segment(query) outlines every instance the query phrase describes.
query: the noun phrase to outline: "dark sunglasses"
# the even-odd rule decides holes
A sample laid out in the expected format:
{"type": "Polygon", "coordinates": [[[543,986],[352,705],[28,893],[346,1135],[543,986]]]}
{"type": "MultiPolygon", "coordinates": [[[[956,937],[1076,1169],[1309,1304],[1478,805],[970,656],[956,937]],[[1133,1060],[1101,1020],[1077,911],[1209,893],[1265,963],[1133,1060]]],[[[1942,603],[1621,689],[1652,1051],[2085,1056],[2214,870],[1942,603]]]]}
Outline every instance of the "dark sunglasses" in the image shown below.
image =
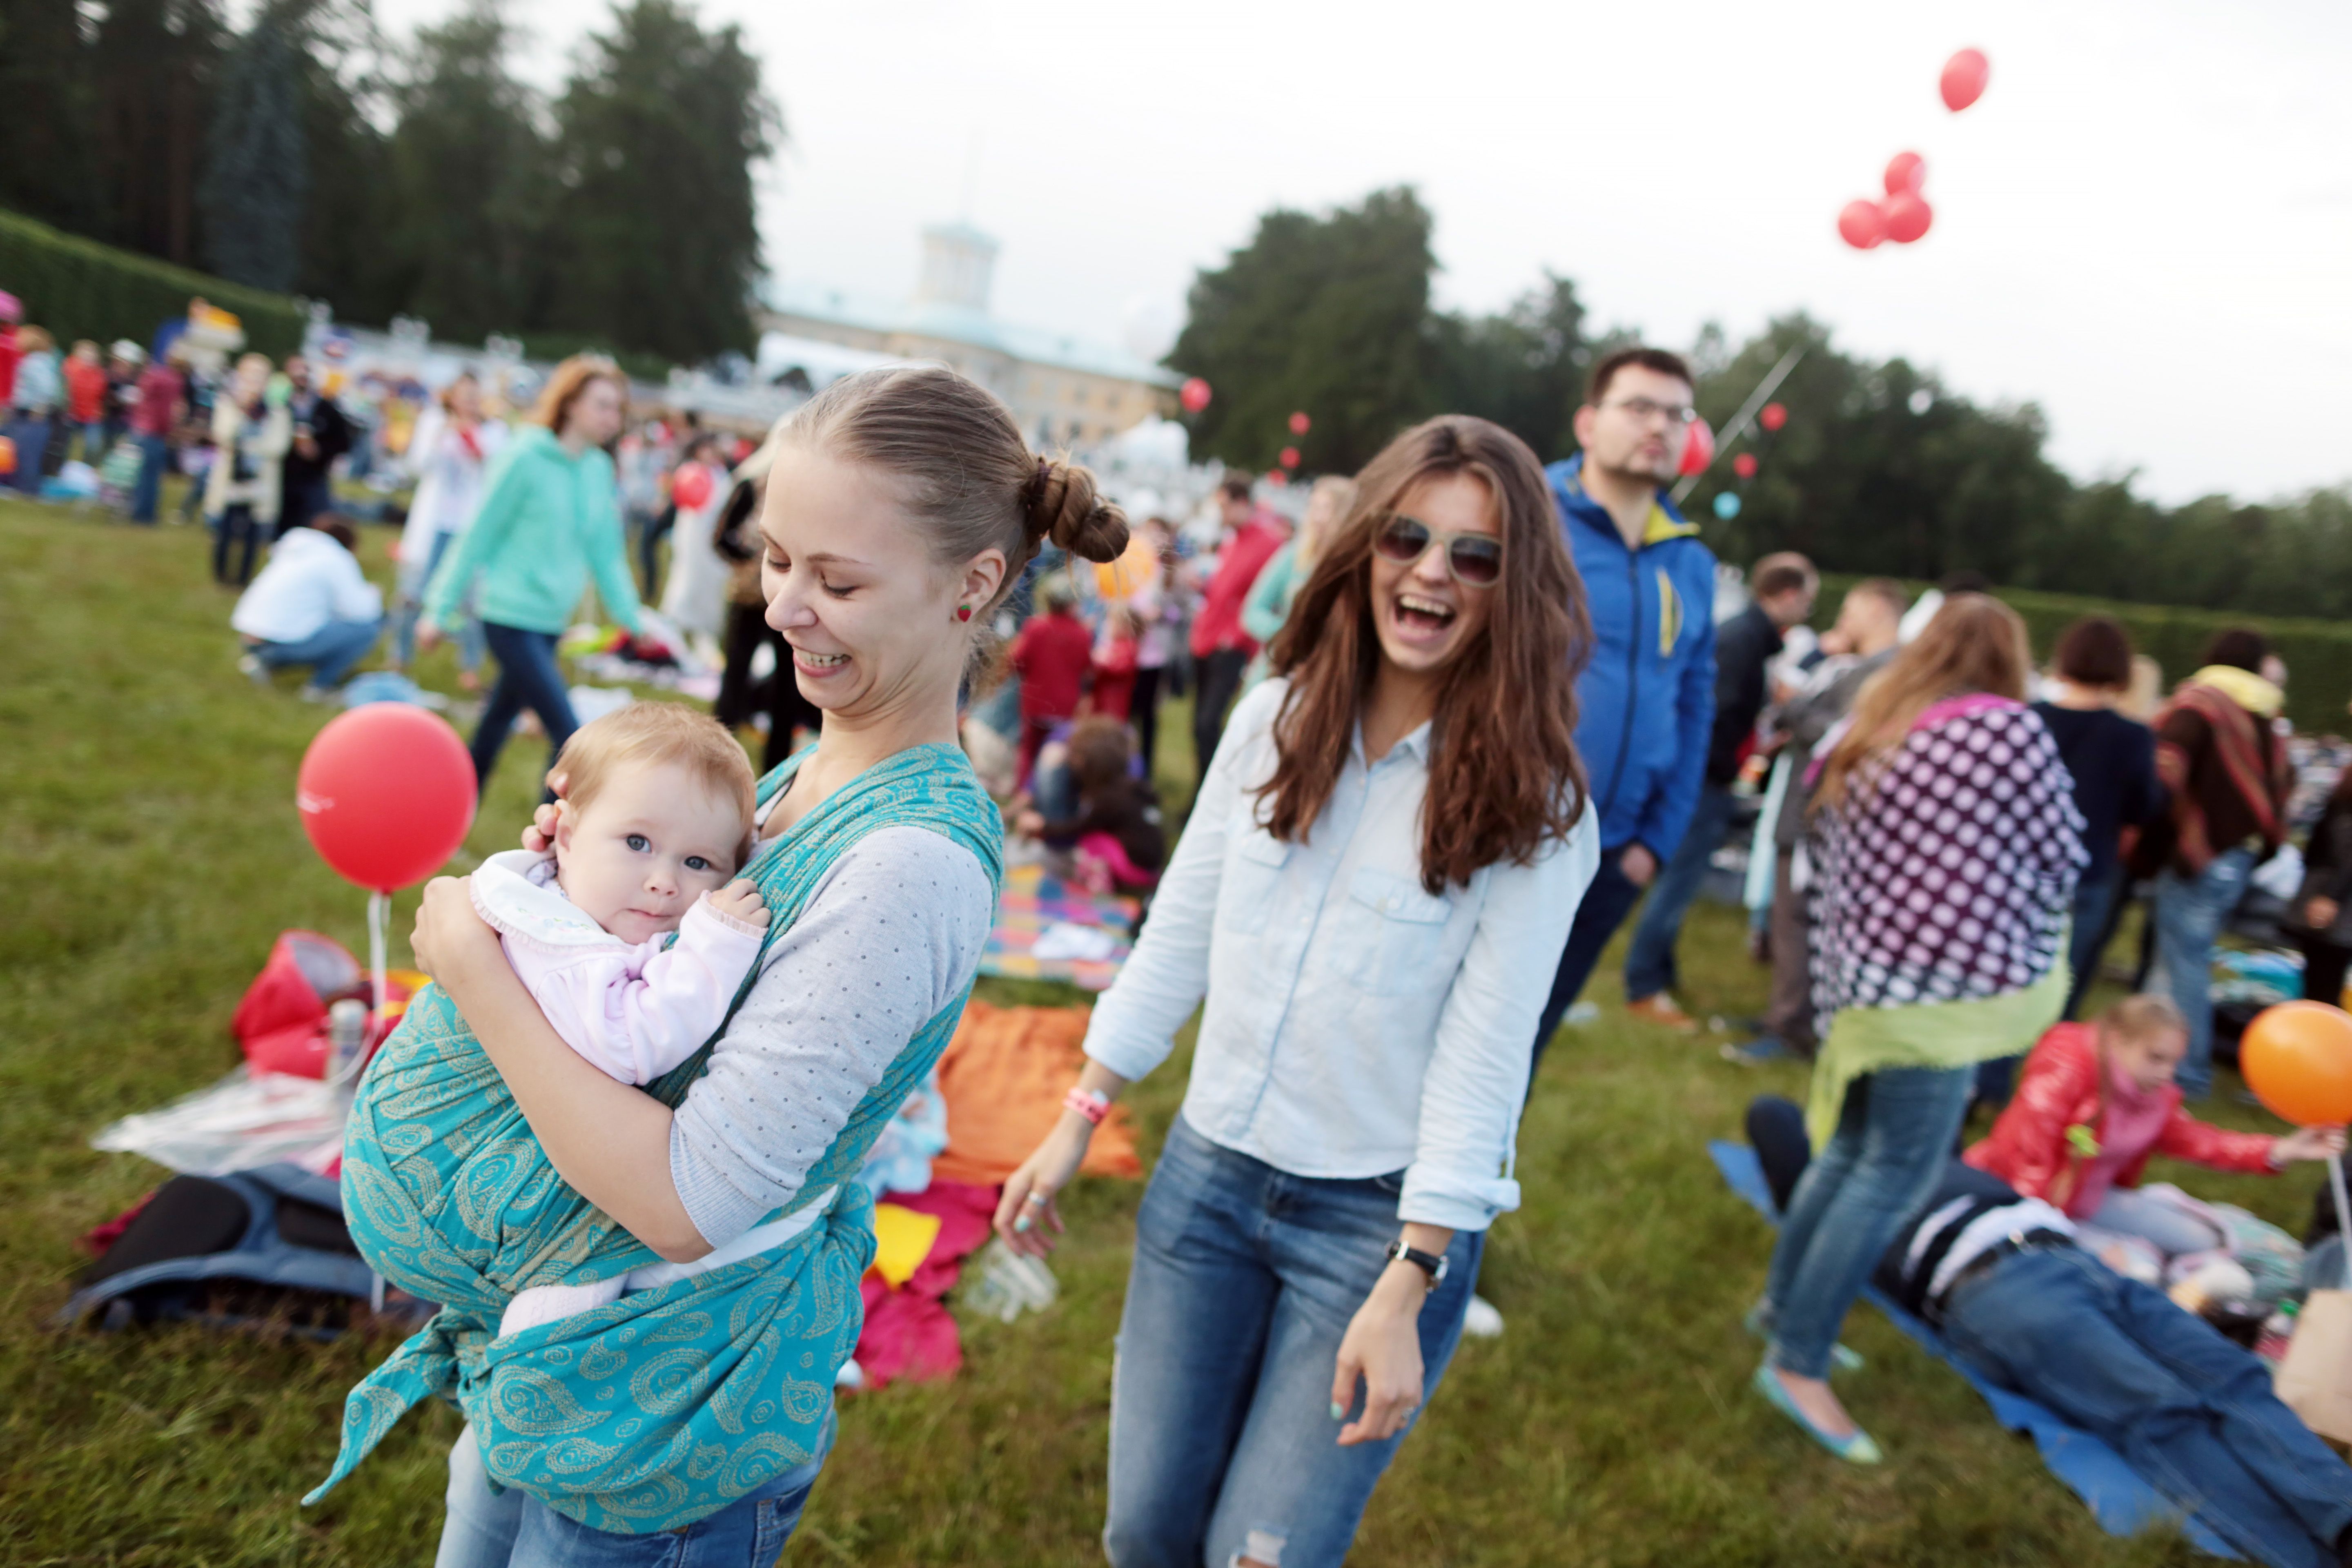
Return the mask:
{"type": "Polygon", "coordinates": [[[1417,519],[1400,513],[1390,513],[1380,525],[1375,534],[1374,550],[1382,557],[1402,564],[1417,563],[1434,542],[1444,546],[1446,562],[1453,579],[1466,586],[1491,587],[1499,578],[1502,549],[1500,539],[1486,534],[1441,532],[1417,519]]]}

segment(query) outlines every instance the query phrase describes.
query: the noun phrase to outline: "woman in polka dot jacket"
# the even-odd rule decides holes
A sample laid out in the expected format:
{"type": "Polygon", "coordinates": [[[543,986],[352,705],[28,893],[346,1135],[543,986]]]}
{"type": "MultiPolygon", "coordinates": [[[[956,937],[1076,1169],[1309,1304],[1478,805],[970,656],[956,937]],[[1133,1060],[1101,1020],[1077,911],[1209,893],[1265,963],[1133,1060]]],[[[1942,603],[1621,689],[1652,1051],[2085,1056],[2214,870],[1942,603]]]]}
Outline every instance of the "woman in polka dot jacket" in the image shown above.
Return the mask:
{"type": "Polygon", "coordinates": [[[1958,1131],[1977,1063],[2025,1049],[2059,1015],[2067,993],[2066,920],[2086,855],[2070,776],[2041,718],[2022,703],[2030,649],[2018,615],[1988,595],[1954,595],[1921,635],[1863,689],[1848,724],[1823,740],[1807,851],[1813,929],[1811,973],[1823,1044],[1815,1068],[1807,1120],[1817,1158],[1791,1197],[1762,1300],[1749,1321],[1770,1342],[1754,1386],[1840,1458],[1872,1464],[1880,1452],[1841,1407],[1826,1383],[1842,1320],[1898,1226],[1931,1194],[1958,1131]]]}

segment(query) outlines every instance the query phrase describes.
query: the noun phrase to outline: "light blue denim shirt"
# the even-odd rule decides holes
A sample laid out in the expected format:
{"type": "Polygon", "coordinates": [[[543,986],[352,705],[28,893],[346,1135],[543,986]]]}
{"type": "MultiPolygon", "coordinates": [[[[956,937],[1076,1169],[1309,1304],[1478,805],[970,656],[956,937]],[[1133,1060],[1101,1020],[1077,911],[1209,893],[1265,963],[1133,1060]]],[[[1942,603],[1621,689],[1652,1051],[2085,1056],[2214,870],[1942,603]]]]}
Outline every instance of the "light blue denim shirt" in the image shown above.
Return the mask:
{"type": "Polygon", "coordinates": [[[1494,864],[1434,897],[1420,882],[1421,817],[1429,775],[1426,724],[1368,766],[1359,741],[1307,843],[1283,844],[1259,826],[1257,790],[1275,768],[1272,726],[1287,682],[1270,679],[1237,705],[1133,954],[1092,1016],[1086,1053],[1129,1081],[1146,1075],[1170,1053],[1174,1033],[1207,996],[1182,1116],[1204,1138],[1299,1176],[1356,1179],[1404,1172],[1399,1219],[1476,1231],[1518,1204],[1514,1138],[1528,1080],[1533,1036],[1578,904],[1598,865],[1600,835],[1590,805],[1573,831],[1528,865],[1494,864]]]}

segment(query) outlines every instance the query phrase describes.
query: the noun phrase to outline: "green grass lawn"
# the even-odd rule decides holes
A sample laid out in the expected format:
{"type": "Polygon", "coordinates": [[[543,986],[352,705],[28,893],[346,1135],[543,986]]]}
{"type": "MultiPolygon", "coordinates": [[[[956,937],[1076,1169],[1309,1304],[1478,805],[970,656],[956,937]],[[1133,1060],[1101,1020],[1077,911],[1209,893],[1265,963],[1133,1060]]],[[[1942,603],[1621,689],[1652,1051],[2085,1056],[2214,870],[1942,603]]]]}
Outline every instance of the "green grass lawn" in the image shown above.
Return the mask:
{"type": "MultiPolygon", "coordinates": [[[[179,1328],[111,1335],[47,1326],[81,1260],[72,1238],[154,1185],[159,1168],[87,1146],[101,1123],[206,1084],[236,1063],[229,1014],[278,930],[308,926],[363,951],[362,900],[310,852],[292,804],[298,758],[330,710],[254,688],[235,671],[227,593],[210,584],[201,529],[138,530],[6,500],[0,521],[0,1561],[11,1564],[427,1564],[433,1556],[452,1413],[421,1409],[320,1509],[296,1501],[331,1466],[343,1392],[393,1347],[388,1338],[321,1346],[179,1328]]],[[[1612,965],[1594,984],[1602,1018],[1564,1036],[1547,1058],[1520,1140],[1525,1207],[1495,1227],[1483,1289],[1508,1319],[1504,1339],[1468,1344],[1373,1504],[1351,1561],[1364,1564],[2154,1563],[2193,1556],[2177,1538],[2114,1542],[1959,1381],[1864,1308],[1847,1335],[1870,1361],[1844,1393],[1890,1455],[1875,1472],[1837,1466],[1745,1390],[1758,1352],[1738,1325],[1763,1275],[1769,1234],[1714,1175],[1703,1141],[1736,1135],[1746,1098],[1763,1089],[1801,1096],[1801,1074],[1727,1067],[1714,1047],[1626,1022],[1612,965]]],[[[1017,1564],[1098,1563],[1110,1356],[1139,1185],[1088,1183],[1071,1198],[1057,1307],[1010,1326],[966,1321],[967,1369],[946,1384],[898,1386],[845,1405],[841,1440],[787,1563],[1017,1564]]],[[[1701,1015],[1759,1011],[1766,977],[1742,955],[1734,912],[1703,905],[1685,942],[1685,1002],[1701,1015]]],[[[533,797],[541,742],[513,743],[468,845],[476,857],[509,845],[533,797]]],[[[2315,1176],[2268,1180],[2159,1170],[2298,1229],[2315,1176]]],[[[1181,1058],[1135,1091],[1150,1156],[1181,1096],[1181,1058]]],[[[982,984],[998,999],[1071,1000],[1053,988],[982,984]]],[[[2254,1125],[2226,1077],[2214,1115],[2254,1125]]],[[[404,957],[413,892],[395,909],[395,963],[404,957]]],[[[371,530],[362,551],[382,581],[387,531],[371,530]]],[[[442,649],[421,674],[446,689],[454,671],[442,649]]],[[[1188,752],[1178,714],[1164,751],[1188,752]]]]}

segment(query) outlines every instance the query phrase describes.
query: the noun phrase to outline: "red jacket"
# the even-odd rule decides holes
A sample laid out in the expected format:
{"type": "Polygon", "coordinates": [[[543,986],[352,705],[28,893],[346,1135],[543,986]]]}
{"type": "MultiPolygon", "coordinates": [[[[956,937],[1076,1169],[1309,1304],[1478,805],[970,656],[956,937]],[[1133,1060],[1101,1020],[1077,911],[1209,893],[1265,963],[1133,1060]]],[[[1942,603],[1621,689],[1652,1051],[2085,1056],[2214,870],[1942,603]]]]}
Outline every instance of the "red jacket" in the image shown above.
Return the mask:
{"type": "Polygon", "coordinates": [[[1242,626],[1241,610],[1259,573],[1289,536],[1278,521],[1261,511],[1234,531],[1224,545],[1192,629],[1191,650],[1197,658],[1222,649],[1238,649],[1254,657],[1259,647],[1242,626]]]}
{"type": "MultiPolygon", "coordinates": [[[[2082,1024],[2058,1024],[2046,1031],[2027,1058],[2017,1091],[1986,1138],[1965,1151],[1964,1163],[2003,1179],[2022,1195],[2044,1200],[2067,1209],[2087,1157],[2068,1138],[2068,1129],[2084,1125],[2095,1138],[2102,1126],[2105,1101],[2095,1027],[2082,1024]]],[[[2269,1135],[2232,1132],[2199,1121],[2181,1109],[2179,1089],[2168,1086],[2170,1111],[2153,1146],[2127,1163],[2116,1175],[2116,1187],[2137,1186],[2148,1156],[2153,1152],[2216,1170],[2268,1172],[2274,1139],[2269,1135]]]]}
{"type": "Polygon", "coordinates": [[[77,424],[91,424],[102,418],[109,381],[103,367],[69,355],[64,363],[62,375],[68,396],[68,419],[77,424]]]}
{"type": "Polygon", "coordinates": [[[1084,623],[1067,611],[1034,616],[1022,628],[1013,646],[1012,665],[1021,678],[1020,711],[1024,721],[1062,720],[1076,715],[1092,658],[1093,637],[1084,623]]]}

